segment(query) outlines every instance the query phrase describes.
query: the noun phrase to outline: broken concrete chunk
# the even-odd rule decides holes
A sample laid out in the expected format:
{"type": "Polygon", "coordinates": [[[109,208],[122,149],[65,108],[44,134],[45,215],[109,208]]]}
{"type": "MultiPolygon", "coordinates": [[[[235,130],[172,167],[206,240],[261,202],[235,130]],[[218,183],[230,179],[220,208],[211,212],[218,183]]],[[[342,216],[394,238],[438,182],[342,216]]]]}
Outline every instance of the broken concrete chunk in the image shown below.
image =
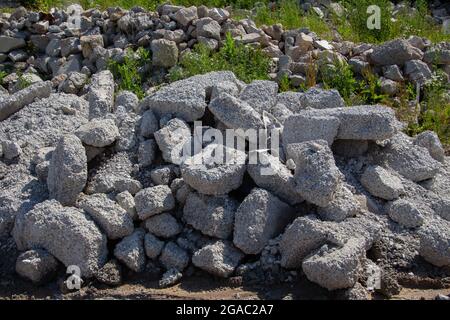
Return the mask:
{"type": "Polygon", "coordinates": [[[142,115],[140,127],[140,133],[143,137],[148,138],[152,137],[155,132],[159,130],[159,124],[158,120],[154,114],[151,110],[146,110],[148,111],[145,111],[143,115],[142,115]]]}
{"type": "Polygon", "coordinates": [[[379,157],[381,162],[385,164],[406,178],[416,182],[433,178],[441,166],[440,162],[437,161],[431,157],[427,149],[417,145],[413,145],[405,135],[401,133],[399,133],[391,139],[388,145],[384,148],[379,157]]]}
{"type": "Polygon", "coordinates": [[[11,95],[9,95],[2,99],[0,99],[0,121],[4,120],[21,109],[25,106],[30,104],[36,99],[41,99],[49,97],[51,93],[52,89],[52,84],[49,80],[44,82],[37,82],[11,95]]]}
{"type": "Polygon", "coordinates": [[[249,129],[256,129],[265,128],[265,124],[260,113],[251,107],[248,103],[226,93],[223,93],[211,101],[208,107],[215,117],[225,124],[229,128],[246,130],[249,129]]]}
{"type": "Polygon", "coordinates": [[[87,159],[85,150],[79,138],[74,135],[66,135],[60,139],[55,149],[52,154],[52,157],[48,171],[47,183],[50,198],[56,199],[64,205],[70,205],[74,204],[78,195],[85,187],[87,179],[87,159]]]}
{"type": "Polygon", "coordinates": [[[278,90],[278,85],[275,81],[261,80],[256,80],[246,86],[239,95],[239,99],[246,102],[254,109],[261,114],[264,111],[269,112],[276,103],[278,90]]]}
{"type": "Polygon", "coordinates": [[[364,187],[368,191],[374,196],[387,200],[393,200],[397,198],[404,193],[404,189],[401,180],[399,178],[380,166],[368,166],[364,172],[361,177],[361,183],[364,187]]]}
{"type": "Polygon", "coordinates": [[[210,144],[199,153],[187,159],[181,166],[181,173],[185,182],[193,188],[201,193],[211,195],[222,195],[238,188],[242,183],[244,174],[246,170],[246,156],[243,152],[213,143],[214,144],[210,144]]]}
{"type": "Polygon", "coordinates": [[[199,194],[192,192],[187,196],[183,211],[183,217],[187,224],[207,235],[221,239],[227,239],[232,232],[233,228],[235,211],[238,209],[239,203],[228,196],[208,196],[199,194]]]}
{"type": "Polygon", "coordinates": [[[95,147],[105,147],[112,144],[119,136],[119,130],[116,125],[113,119],[105,119],[103,120],[93,120],[85,124],[78,128],[75,134],[84,144],[95,147]]]}
{"type": "Polygon", "coordinates": [[[144,246],[146,254],[148,258],[153,259],[157,258],[161,252],[164,246],[164,242],[160,240],[152,234],[148,232],[145,236],[144,241],[144,246]]]}
{"type": "Polygon", "coordinates": [[[210,244],[206,245],[194,253],[192,260],[194,265],[216,276],[227,278],[231,275],[239,264],[244,255],[240,251],[233,247],[231,243],[221,240],[220,240],[210,244]]]}
{"type": "Polygon", "coordinates": [[[425,260],[439,267],[450,265],[450,253],[449,249],[450,247],[450,222],[440,219],[438,220],[433,220],[421,227],[419,231],[420,242],[419,253],[425,260]]]}
{"type": "Polygon", "coordinates": [[[152,216],[145,221],[145,226],[148,231],[156,236],[164,238],[170,238],[178,234],[182,231],[182,227],[172,215],[168,213],[163,213],[156,215],[152,216]]]}
{"type": "Polygon", "coordinates": [[[417,208],[411,200],[404,199],[400,199],[395,201],[388,204],[387,209],[388,214],[390,218],[394,221],[407,228],[415,228],[421,226],[424,222],[424,216],[422,212],[417,208]]]}
{"type": "Polygon", "coordinates": [[[318,140],[287,145],[287,157],[293,159],[296,165],[294,179],[297,191],[305,200],[321,207],[325,207],[332,201],[340,183],[342,178],[342,174],[336,166],[333,155],[325,140],[318,140]]]}
{"type": "Polygon", "coordinates": [[[349,217],[356,216],[361,209],[356,199],[351,191],[347,187],[343,182],[338,188],[336,192],[333,200],[325,207],[317,207],[317,213],[322,219],[332,221],[342,221],[349,217]]]}
{"type": "Polygon", "coordinates": [[[228,71],[222,71],[218,72],[213,72],[202,75],[198,75],[190,78],[174,82],[162,88],[154,94],[145,98],[141,103],[141,110],[151,109],[156,116],[160,117],[165,114],[171,114],[188,122],[194,121],[202,117],[205,111],[206,105],[207,92],[213,85],[224,81],[237,82],[237,80],[233,73],[228,71]]]}
{"type": "Polygon", "coordinates": [[[162,128],[154,133],[154,136],[159,148],[162,152],[163,159],[168,162],[177,164],[181,163],[182,159],[185,146],[187,144],[191,141],[191,132],[189,127],[183,120],[175,118],[170,120],[167,125],[162,128]]]}
{"type": "Polygon", "coordinates": [[[362,258],[365,254],[365,249],[362,241],[357,238],[351,238],[342,248],[330,249],[322,247],[317,253],[304,260],[302,264],[302,269],[308,279],[329,290],[333,290],[353,287],[358,278],[362,258]]]}
{"type": "Polygon", "coordinates": [[[138,217],[136,210],[134,198],[129,191],[124,191],[122,192],[117,194],[115,199],[118,204],[126,211],[133,220],[136,220],[138,217]]]}
{"type": "Polygon", "coordinates": [[[16,219],[13,231],[13,236],[20,251],[32,248],[43,248],[60,261],[67,267],[71,265],[75,265],[81,268],[81,276],[89,278],[94,275],[97,270],[102,267],[106,260],[108,252],[106,244],[106,238],[100,231],[93,221],[81,210],[71,207],[63,207],[60,203],[55,200],[49,200],[38,204],[30,211],[25,214],[19,214],[16,219]]]}
{"type": "Polygon", "coordinates": [[[303,94],[299,96],[299,104],[301,105],[301,109],[311,108],[316,109],[321,109],[336,108],[345,107],[344,101],[337,90],[333,89],[327,90],[316,88],[310,88],[303,94]]]}
{"type": "Polygon", "coordinates": [[[77,203],[77,207],[85,210],[103,231],[105,232],[109,239],[119,239],[131,234],[133,232],[134,228],[132,217],[121,207],[115,202],[111,200],[104,194],[96,194],[88,196],[84,196],[79,199],[77,203]]]}
{"type": "Polygon", "coordinates": [[[50,254],[46,251],[42,249],[34,249],[25,252],[19,255],[17,259],[15,269],[18,274],[23,277],[31,281],[36,284],[40,284],[44,282],[50,278],[56,272],[58,265],[57,260],[50,254]]]}
{"type": "Polygon", "coordinates": [[[374,47],[373,51],[370,55],[370,59],[372,63],[383,66],[390,65],[403,65],[407,61],[415,59],[422,59],[423,55],[421,50],[410,45],[407,40],[400,39],[396,39],[391,41],[386,42],[378,46],[374,47]]]}
{"type": "Polygon", "coordinates": [[[249,163],[247,166],[247,171],[255,183],[260,187],[269,191],[290,205],[294,205],[305,201],[295,189],[294,177],[291,171],[280,161],[279,157],[274,156],[264,151],[251,151],[249,154],[249,158],[257,156],[258,158],[256,163],[249,163]]]}
{"type": "Polygon", "coordinates": [[[445,153],[439,138],[435,132],[429,130],[422,132],[415,137],[414,144],[426,148],[432,157],[439,162],[444,163],[445,159],[445,153]]]}
{"type": "Polygon", "coordinates": [[[144,220],[154,215],[173,209],[175,206],[175,202],[174,198],[170,189],[167,185],[161,185],[157,186],[151,187],[141,190],[135,196],[135,201],[137,213],[140,219],[144,220]]]}
{"type": "Polygon", "coordinates": [[[331,147],[334,140],[337,135],[340,124],[340,122],[338,118],[331,116],[307,116],[300,114],[289,116],[284,123],[283,134],[282,132],[283,145],[286,146],[292,143],[297,143],[314,140],[326,140],[331,147]]]}
{"type": "Polygon", "coordinates": [[[89,108],[89,119],[100,118],[105,116],[113,110],[114,102],[114,79],[112,74],[109,70],[105,70],[97,73],[92,76],[88,94],[89,108]]]}
{"type": "Polygon", "coordinates": [[[139,144],[138,155],[138,161],[140,165],[140,166],[145,167],[150,166],[154,161],[156,157],[157,151],[157,145],[154,139],[150,139],[143,141],[139,144]]]}
{"type": "Polygon", "coordinates": [[[144,241],[145,231],[140,228],[135,230],[132,234],[123,238],[116,246],[114,250],[114,255],[117,259],[123,263],[130,269],[135,272],[142,272],[145,267],[145,260],[144,241]]]}
{"type": "Polygon", "coordinates": [[[180,271],[184,270],[187,266],[189,262],[189,256],[186,251],[173,242],[168,242],[164,247],[161,254],[159,258],[160,261],[166,269],[175,268],[180,271]]]}
{"type": "Polygon", "coordinates": [[[233,244],[247,254],[259,254],[269,240],[279,235],[292,218],[292,208],[288,205],[266,190],[258,188],[254,188],[250,194],[243,201],[236,212],[235,216],[233,244]]]}

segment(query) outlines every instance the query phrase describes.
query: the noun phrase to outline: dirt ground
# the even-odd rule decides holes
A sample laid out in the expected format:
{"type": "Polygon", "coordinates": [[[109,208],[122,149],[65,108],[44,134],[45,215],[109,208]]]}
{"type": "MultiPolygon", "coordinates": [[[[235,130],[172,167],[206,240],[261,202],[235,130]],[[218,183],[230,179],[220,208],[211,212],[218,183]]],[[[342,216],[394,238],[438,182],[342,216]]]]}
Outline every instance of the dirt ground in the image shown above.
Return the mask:
{"type": "MultiPolygon", "coordinates": [[[[94,282],[85,284],[80,291],[62,294],[57,280],[45,286],[36,287],[21,279],[0,283],[0,299],[17,299],[21,300],[38,299],[146,299],[155,300],[159,299],[226,300],[235,300],[239,299],[246,300],[274,299],[303,300],[326,300],[336,298],[333,294],[304,279],[300,279],[296,283],[266,286],[262,285],[256,286],[244,286],[240,284],[235,285],[229,281],[224,281],[211,278],[199,277],[191,277],[183,280],[174,287],[160,289],[156,280],[129,279],[125,284],[113,288],[94,282]]],[[[423,299],[432,300],[439,294],[448,295],[450,291],[450,285],[444,288],[422,288],[425,286],[434,287],[431,283],[417,283],[421,288],[413,288],[404,287],[399,294],[390,298],[396,300],[418,300],[423,299]]],[[[375,294],[372,299],[385,299],[385,297],[375,294]]]]}

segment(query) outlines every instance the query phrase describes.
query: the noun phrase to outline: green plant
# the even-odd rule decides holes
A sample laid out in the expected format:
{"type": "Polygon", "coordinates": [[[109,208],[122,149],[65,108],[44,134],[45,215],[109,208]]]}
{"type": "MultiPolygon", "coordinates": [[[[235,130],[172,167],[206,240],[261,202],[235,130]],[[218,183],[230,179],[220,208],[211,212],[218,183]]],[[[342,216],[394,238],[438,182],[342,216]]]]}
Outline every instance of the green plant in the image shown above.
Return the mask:
{"type": "Polygon", "coordinates": [[[357,88],[357,82],[354,76],[353,72],[350,67],[346,62],[337,61],[332,65],[324,65],[319,68],[319,73],[322,81],[327,89],[337,89],[347,104],[350,104],[352,94],[354,93],[357,88]]]}
{"type": "Polygon", "coordinates": [[[140,99],[144,96],[144,92],[142,88],[143,80],[143,74],[142,70],[150,61],[150,52],[143,48],[139,48],[134,52],[129,49],[126,53],[124,57],[123,61],[119,62],[112,59],[108,60],[108,68],[113,74],[115,78],[118,82],[118,86],[120,90],[126,90],[134,92],[140,99]]]}
{"type": "Polygon", "coordinates": [[[363,103],[368,104],[373,104],[382,103],[389,99],[387,95],[381,93],[381,80],[368,68],[362,71],[364,79],[365,80],[360,82],[360,87],[358,91],[358,95],[362,98],[363,103]]]}
{"type": "Polygon", "coordinates": [[[279,91],[282,92],[290,91],[292,87],[291,84],[289,77],[287,74],[284,74],[280,79],[278,85],[279,83],[279,91]]]}
{"type": "Polygon", "coordinates": [[[223,46],[216,52],[213,51],[201,44],[196,45],[193,51],[184,55],[177,66],[170,70],[169,77],[170,81],[174,81],[198,74],[202,74],[213,71],[226,70],[233,71],[238,78],[246,82],[250,82],[257,79],[268,79],[268,74],[271,62],[270,58],[265,55],[261,50],[240,44],[237,44],[230,34],[227,34],[223,46]]]}
{"type": "Polygon", "coordinates": [[[19,74],[17,82],[17,86],[19,90],[25,89],[26,88],[32,84],[32,83],[29,77],[25,74],[19,74]]]}
{"type": "Polygon", "coordinates": [[[445,75],[441,72],[435,72],[431,80],[424,85],[423,92],[424,97],[421,103],[422,109],[418,117],[418,121],[409,125],[407,129],[409,134],[416,134],[426,130],[432,130],[438,135],[442,143],[446,145],[450,145],[450,86],[445,75]]]}
{"type": "Polygon", "coordinates": [[[3,71],[0,71],[0,85],[4,84],[3,83],[3,79],[8,75],[7,72],[3,71]]]}

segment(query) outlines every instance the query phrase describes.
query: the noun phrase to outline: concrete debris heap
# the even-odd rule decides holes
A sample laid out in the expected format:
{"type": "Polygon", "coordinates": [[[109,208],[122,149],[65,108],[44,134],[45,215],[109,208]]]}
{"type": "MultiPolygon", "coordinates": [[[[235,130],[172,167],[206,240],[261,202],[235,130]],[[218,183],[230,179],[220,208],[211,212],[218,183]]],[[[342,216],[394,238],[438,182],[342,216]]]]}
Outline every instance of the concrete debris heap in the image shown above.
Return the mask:
{"type": "MultiPolygon", "coordinates": [[[[138,8],[126,11],[113,7],[102,13],[95,9],[83,11],[81,28],[76,32],[68,28],[64,11],[54,11],[52,25],[39,15],[19,9],[7,19],[1,18],[0,60],[12,60],[29,40],[42,53],[13,62],[43,68],[56,77],[50,82],[38,81],[27,88],[0,94],[0,239],[13,238],[20,253],[16,265],[17,274],[36,283],[45,281],[60,268],[79,266],[82,278],[94,278],[111,286],[122,283],[122,268],[137,272],[157,272],[161,277],[160,286],[168,286],[195,272],[221,277],[240,277],[245,281],[292,281],[301,276],[333,292],[345,291],[348,296],[366,296],[374,269],[379,269],[377,290],[381,290],[397,266],[409,269],[419,261],[431,268],[450,267],[450,163],[436,134],[428,131],[411,138],[402,133],[403,126],[390,108],[380,105],[346,106],[338,91],[313,88],[305,92],[278,93],[277,82],[261,80],[246,84],[227,71],[207,73],[169,84],[140,100],[131,92],[116,92],[113,75],[104,69],[105,57],[123,53],[123,48],[132,43],[152,47],[154,64],[166,67],[174,64],[180,51],[192,46],[192,39],[217,47],[225,31],[266,44],[265,51],[282,57],[278,44],[284,43],[284,49],[296,55],[307,48],[331,46],[303,33],[285,32],[274,26],[261,31],[249,20],[233,22],[226,10],[162,5],[156,13],[147,13],[138,8]],[[279,133],[275,136],[259,135],[256,149],[238,149],[239,143],[226,144],[218,138],[228,130],[241,133],[252,129],[279,133]],[[210,137],[196,144],[198,131],[209,133],[210,137]],[[367,252],[373,248],[385,248],[375,258],[367,252]],[[194,126],[194,121],[202,121],[202,126],[194,126]]],[[[423,70],[427,54],[406,40],[396,40],[374,48],[359,49],[359,57],[376,64],[389,76],[399,73],[399,64],[420,79],[414,70],[423,70]]],[[[439,47],[435,52],[447,58],[450,48],[439,47]]],[[[288,64],[300,68],[302,61],[288,64]]]]}

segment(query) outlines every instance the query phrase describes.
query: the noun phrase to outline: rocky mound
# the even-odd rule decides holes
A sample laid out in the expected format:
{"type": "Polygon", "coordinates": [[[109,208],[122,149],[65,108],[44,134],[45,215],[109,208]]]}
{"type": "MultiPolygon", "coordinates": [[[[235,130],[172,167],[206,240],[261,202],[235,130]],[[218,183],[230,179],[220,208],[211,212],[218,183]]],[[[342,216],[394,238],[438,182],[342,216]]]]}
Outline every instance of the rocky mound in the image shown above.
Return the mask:
{"type": "MultiPolygon", "coordinates": [[[[428,130],[412,138],[402,133],[403,124],[397,120],[393,110],[383,105],[346,106],[338,91],[313,88],[303,92],[279,92],[277,82],[260,80],[245,84],[228,71],[207,73],[169,84],[140,100],[131,92],[116,92],[113,74],[105,69],[104,58],[113,52],[120,54],[129,41],[149,45],[153,48],[153,63],[162,67],[173,65],[172,54],[189,43],[189,35],[213,45],[218,45],[224,30],[237,30],[246,37],[267,43],[266,50],[282,55],[280,48],[271,41],[285,40],[284,49],[290,52],[311,52],[314,46],[320,55],[337,55],[332,46],[302,33],[284,33],[274,28],[261,31],[248,22],[233,23],[223,9],[186,8],[164,5],[157,16],[136,9],[128,12],[113,8],[103,13],[95,10],[85,11],[80,34],[72,34],[62,10],[55,13],[53,23],[19,9],[8,20],[9,26],[1,37],[0,47],[12,61],[28,40],[42,43],[40,55],[13,61],[29,67],[39,61],[55,76],[52,81],[37,81],[24,89],[16,88],[0,97],[0,238],[14,241],[21,253],[16,262],[16,273],[38,284],[48,279],[57,269],[78,267],[84,279],[93,278],[110,285],[120,284],[122,267],[135,272],[163,270],[160,286],[168,286],[199,269],[220,278],[239,277],[248,282],[291,281],[299,275],[329,290],[345,289],[347,297],[366,298],[369,288],[392,295],[399,287],[392,273],[413,271],[419,266],[442,275],[450,264],[450,163],[436,134],[428,130]],[[77,80],[92,75],[89,82],[77,80]]],[[[404,73],[419,83],[428,76],[427,53],[431,51],[443,57],[443,66],[449,66],[448,47],[418,47],[410,41],[398,40],[360,51],[361,62],[369,61],[388,74],[401,75],[398,65],[413,71],[404,73]]],[[[283,72],[302,63],[298,61],[285,64],[278,69],[283,72]]],[[[290,54],[280,57],[290,62],[290,54]]]]}

